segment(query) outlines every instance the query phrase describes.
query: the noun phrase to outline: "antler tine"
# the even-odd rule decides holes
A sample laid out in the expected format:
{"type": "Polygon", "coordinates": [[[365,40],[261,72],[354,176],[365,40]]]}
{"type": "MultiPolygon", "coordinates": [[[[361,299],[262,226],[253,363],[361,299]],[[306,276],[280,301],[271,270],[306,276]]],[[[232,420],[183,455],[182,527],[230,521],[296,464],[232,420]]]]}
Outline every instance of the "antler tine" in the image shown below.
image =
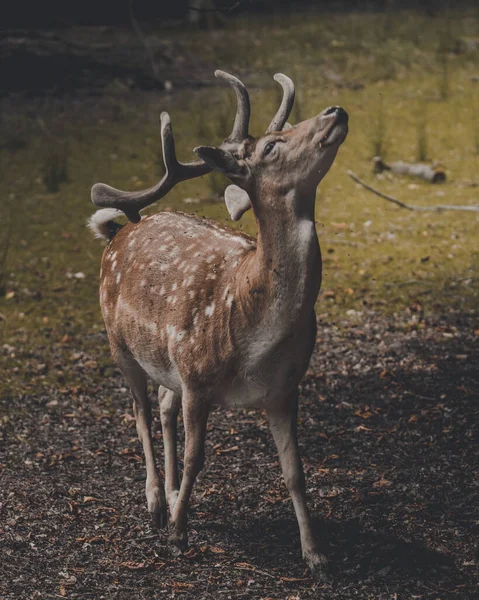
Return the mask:
{"type": "MultiPolygon", "coordinates": [[[[129,220],[136,223],[140,221],[140,211],[163,197],[179,182],[205,175],[212,169],[201,160],[184,163],[179,162],[176,157],[174,140],[170,117],[165,111],[161,115],[161,131],[163,154],[166,169],[166,173],[159,183],[145,190],[133,192],[122,191],[102,183],[98,183],[93,186],[91,192],[92,202],[99,207],[109,207],[122,210],[129,220]]],[[[250,104],[247,89],[239,79],[225,72],[219,70],[214,73],[218,78],[224,80],[234,88],[237,98],[237,110],[231,135],[225,140],[226,144],[238,143],[247,138],[250,113],[250,104]]]]}
{"type": "Polygon", "coordinates": [[[295,89],[293,81],[288,77],[281,73],[276,73],[274,76],[274,80],[281,84],[283,91],[283,96],[281,104],[276,114],[270,124],[266,132],[266,133],[270,133],[274,131],[280,131],[283,129],[294,103],[295,95],[295,89]]]}
{"type": "Polygon", "coordinates": [[[137,192],[126,192],[102,183],[95,184],[92,188],[91,193],[92,202],[99,207],[112,207],[123,211],[129,220],[135,223],[141,221],[139,211],[165,196],[176,184],[182,181],[204,175],[210,172],[211,168],[201,160],[184,163],[179,162],[176,157],[174,140],[171,122],[168,113],[164,112],[160,116],[161,124],[161,133],[163,156],[166,172],[161,181],[148,189],[137,192]]]}
{"type": "Polygon", "coordinates": [[[237,110],[233,129],[231,135],[224,141],[237,143],[241,142],[248,137],[248,131],[250,115],[250,104],[248,91],[242,82],[237,77],[220,70],[216,70],[215,75],[217,78],[226,82],[233,87],[237,98],[237,110]]]}

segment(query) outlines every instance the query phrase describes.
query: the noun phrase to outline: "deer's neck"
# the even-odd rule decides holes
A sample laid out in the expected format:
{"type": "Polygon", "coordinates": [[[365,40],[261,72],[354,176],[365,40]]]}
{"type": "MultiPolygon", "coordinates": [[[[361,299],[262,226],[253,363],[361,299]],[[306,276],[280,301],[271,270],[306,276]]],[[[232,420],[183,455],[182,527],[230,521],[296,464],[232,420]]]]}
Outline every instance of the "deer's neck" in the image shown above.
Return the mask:
{"type": "Polygon", "coordinates": [[[242,274],[242,286],[249,297],[249,306],[252,313],[288,330],[294,328],[300,319],[309,319],[321,285],[321,255],[314,220],[314,195],[310,202],[300,204],[310,206],[309,210],[297,211],[299,203],[293,198],[281,198],[276,202],[263,206],[256,214],[258,226],[257,250],[251,256],[242,274]]]}

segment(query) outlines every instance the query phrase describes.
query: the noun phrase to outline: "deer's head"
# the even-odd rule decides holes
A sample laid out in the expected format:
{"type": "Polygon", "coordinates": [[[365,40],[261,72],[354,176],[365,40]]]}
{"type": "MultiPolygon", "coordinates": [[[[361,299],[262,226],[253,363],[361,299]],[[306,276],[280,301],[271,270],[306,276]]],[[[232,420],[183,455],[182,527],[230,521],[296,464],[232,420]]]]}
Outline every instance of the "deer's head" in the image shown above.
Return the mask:
{"type": "Polygon", "coordinates": [[[291,127],[286,121],[293,105],[295,92],[293,82],[283,74],[276,74],[274,78],[283,86],[283,100],[264,136],[255,139],[248,134],[250,111],[249,95],[246,88],[239,79],[222,71],[216,71],[215,75],[233,87],[237,97],[237,111],[232,132],[219,147],[201,146],[194,149],[200,159],[191,163],[177,162],[171,125],[167,112],[161,115],[163,153],[166,169],[166,173],[162,180],[150,189],[138,192],[124,192],[103,184],[96,184],[92,189],[92,200],[97,206],[117,208],[124,211],[130,220],[136,222],[140,219],[139,211],[161,198],[178,182],[203,175],[213,170],[223,173],[235,184],[227,188],[225,194],[226,205],[233,220],[238,220],[246,210],[252,207],[258,217],[264,212],[278,207],[278,202],[288,202],[294,211],[301,213],[310,212],[314,203],[315,189],[332,164],[339,147],[346,137],[348,130],[348,114],[340,107],[329,107],[318,115],[291,127]]]}
{"type": "Polygon", "coordinates": [[[257,216],[271,209],[277,208],[278,202],[288,202],[296,213],[302,213],[313,207],[316,188],[331,166],[341,143],[345,140],[348,130],[348,115],[342,107],[334,106],[326,109],[316,116],[292,127],[288,126],[282,131],[270,131],[271,126],[265,135],[256,139],[248,136],[234,148],[228,149],[226,143],[220,147],[202,146],[194,149],[199,157],[213,169],[224,174],[236,184],[226,190],[226,202],[232,218],[236,221],[252,206],[257,216]]]}

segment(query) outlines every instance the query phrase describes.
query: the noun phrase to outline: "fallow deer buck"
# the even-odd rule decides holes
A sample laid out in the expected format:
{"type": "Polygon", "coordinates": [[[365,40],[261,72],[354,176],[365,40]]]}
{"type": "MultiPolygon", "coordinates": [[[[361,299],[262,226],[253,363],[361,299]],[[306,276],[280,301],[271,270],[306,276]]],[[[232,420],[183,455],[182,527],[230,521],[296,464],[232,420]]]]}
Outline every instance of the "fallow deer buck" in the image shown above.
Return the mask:
{"type": "Polygon", "coordinates": [[[207,418],[212,405],[264,408],[279,454],[285,481],[291,495],[299,526],[303,556],[316,578],[326,577],[327,562],[314,539],[305,496],[305,484],[297,440],[298,385],[307,368],[315,344],[316,322],[314,307],[320,288],[322,265],[314,218],[316,188],[331,166],[348,130],[348,115],[341,107],[330,107],[314,117],[291,127],[286,122],[295,97],[292,80],[278,73],[274,78],[283,86],[283,100],[265,135],[257,139],[248,134],[250,107],[246,87],[235,77],[218,70],[215,76],[229,83],[236,92],[238,106],[232,133],[219,147],[200,146],[194,149],[200,160],[185,164],[177,162],[169,115],[161,113],[161,132],[166,174],[160,183],[142,192],[124,192],[99,183],[92,188],[92,201],[102,208],[90,220],[91,229],[110,240],[103,254],[100,293],[101,306],[113,356],[128,383],[133,396],[138,435],[144,450],[147,474],[146,493],[149,512],[158,528],[167,525],[166,504],[171,514],[170,543],[181,549],[187,548],[187,509],[194,482],[203,464],[207,418]],[[233,221],[252,207],[258,228],[257,240],[209,220],[181,213],[159,213],[141,219],[138,211],[164,196],[178,182],[205,174],[214,169],[235,182],[225,191],[225,201],[233,221]],[[165,490],[155,462],[151,431],[151,408],[147,393],[147,375],[158,384],[165,457],[165,490]],[[180,485],[177,470],[176,437],[177,415],[182,406],[185,431],[184,471],[180,485]],[[132,222],[121,228],[113,220],[123,211],[132,222]]]}

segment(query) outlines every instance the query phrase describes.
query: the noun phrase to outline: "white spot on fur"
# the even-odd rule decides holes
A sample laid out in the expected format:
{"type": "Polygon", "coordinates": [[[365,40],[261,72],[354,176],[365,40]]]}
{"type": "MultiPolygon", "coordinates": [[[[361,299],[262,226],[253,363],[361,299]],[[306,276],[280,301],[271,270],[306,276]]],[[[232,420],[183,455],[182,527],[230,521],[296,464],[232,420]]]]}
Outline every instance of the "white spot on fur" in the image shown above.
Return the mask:
{"type": "Polygon", "coordinates": [[[212,316],[213,313],[215,308],[215,304],[214,300],[211,304],[206,307],[205,311],[205,315],[208,316],[212,316]]]}
{"type": "Polygon", "coordinates": [[[172,291],[175,291],[176,290],[178,286],[176,282],[172,285],[172,291]]]}
{"type": "Polygon", "coordinates": [[[226,304],[229,308],[230,307],[234,299],[233,295],[230,294],[226,300],[226,304]]]}
{"type": "Polygon", "coordinates": [[[116,283],[119,284],[121,279],[121,273],[118,273],[116,277],[116,283]]]}

